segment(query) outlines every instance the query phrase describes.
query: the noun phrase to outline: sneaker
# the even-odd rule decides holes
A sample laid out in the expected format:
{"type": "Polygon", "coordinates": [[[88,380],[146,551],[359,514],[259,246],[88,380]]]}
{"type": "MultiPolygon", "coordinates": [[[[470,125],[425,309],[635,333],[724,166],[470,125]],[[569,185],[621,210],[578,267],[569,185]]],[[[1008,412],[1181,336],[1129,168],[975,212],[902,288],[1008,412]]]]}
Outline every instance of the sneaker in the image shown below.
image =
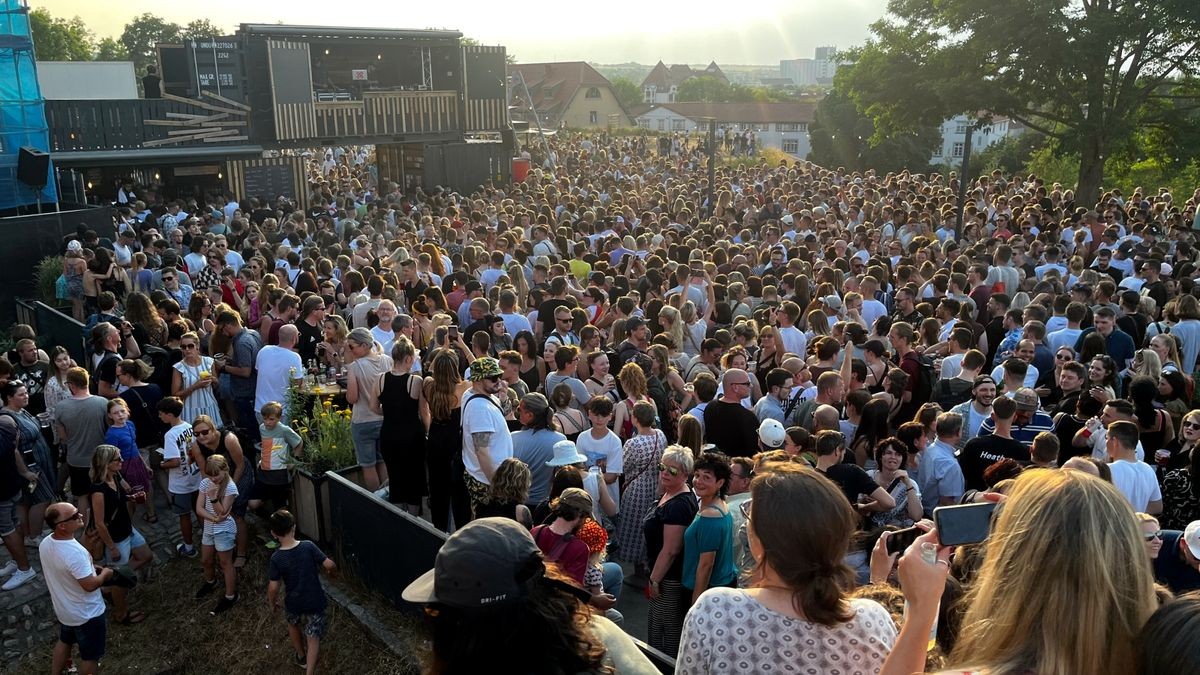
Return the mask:
{"type": "Polygon", "coordinates": [[[234,606],[238,599],[238,595],[236,593],[232,599],[224,596],[221,597],[216,606],[210,613],[213,616],[220,614],[228,610],[234,606]]]}
{"type": "Polygon", "coordinates": [[[21,586],[35,578],[38,573],[31,567],[23,571],[18,569],[0,588],[0,590],[7,591],[13,590],[21,586]]]}
{"type": "Polygon", "coordinates": [[[17,571],[18,567],[16,562],[10,560],[4,567],[0,568],[0,578],[9,576],[17,571]]]}
{"type": "Polygon", "coordinates": [[[35,549],[39,547],[44,538],[44,535],[38,535],[36,536],[28,537],[28,536],[24,538],[24,542],[27,547],[35,548],[35,549]]]}
{"type": "Polygon", "coordinates": [[[307,669],[307,656],[304,654],[294,652],[293,660],[294,664],[303,669],[307,669]]]}
{"type": "Polygon", "coordinates": [[[197,552],[194,546],[190,546],[182,543],[176,546],[176,552],[181,557],[188,557],[193,558],[197,556],[197,552]]]}
{"type": "Polygon", "coordinates": [[[195,594],[195,598],[198,599],[202,598],[210,594],[217,586],[217,580],[214,578],[213,580],[205,581],[195,594]]]}

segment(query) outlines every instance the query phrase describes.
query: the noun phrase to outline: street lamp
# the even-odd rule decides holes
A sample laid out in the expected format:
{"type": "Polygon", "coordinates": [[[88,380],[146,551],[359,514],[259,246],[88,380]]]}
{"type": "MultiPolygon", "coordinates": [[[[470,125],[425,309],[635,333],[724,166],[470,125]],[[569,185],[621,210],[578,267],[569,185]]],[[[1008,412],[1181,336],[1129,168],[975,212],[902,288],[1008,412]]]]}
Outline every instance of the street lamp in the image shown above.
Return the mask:
{"type": "Polygon", "coordinates": [[[716,123],[715,117],[706,116],[698,118],[702,121],[708,123],[708,183],[707,206],[707,216],[710,217],[715,213],[714,193],[715,187],[715,165],[716,143],[715,137],[716,129],[715,123],[716,123]]]}

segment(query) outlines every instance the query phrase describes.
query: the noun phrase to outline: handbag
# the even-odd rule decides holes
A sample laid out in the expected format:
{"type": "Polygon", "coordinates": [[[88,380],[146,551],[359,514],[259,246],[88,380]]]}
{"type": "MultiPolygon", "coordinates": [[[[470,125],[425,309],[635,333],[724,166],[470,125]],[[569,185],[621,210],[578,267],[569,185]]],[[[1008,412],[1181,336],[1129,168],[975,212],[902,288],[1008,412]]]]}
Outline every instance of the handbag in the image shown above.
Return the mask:
{"type": "Polygon", "coordinates": [[[89,517],[89,522],[84,534],[84,538],[83,545],[93,560],[100,560],[104,557],[105,549],[105,545],[95,526],[94,519],[95,512],[93,510],[89,517]]]}

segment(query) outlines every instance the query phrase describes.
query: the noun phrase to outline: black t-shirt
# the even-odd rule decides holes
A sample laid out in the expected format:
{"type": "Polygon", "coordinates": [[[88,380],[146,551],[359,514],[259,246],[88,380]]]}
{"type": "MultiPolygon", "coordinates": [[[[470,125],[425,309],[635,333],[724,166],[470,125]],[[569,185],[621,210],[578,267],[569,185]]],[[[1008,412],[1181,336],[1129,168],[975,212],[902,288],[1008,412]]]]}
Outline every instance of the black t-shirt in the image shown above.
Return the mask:
{"type": "Polygon", "coordinates": [[[320,582],[320,573],[327,556],[311,541],[301,541],[289,549],[281,548],[273,553],[269,563],[269,581],[282,581],[285,587],[284,603],[286,611],[292,614],[316,614],[326,610],[327,600],[320,582]]]}
{"type": "Polygon", "coordinates": [[[405,285],[403,288],[407,302],[410,306],[429,290],[429,286],[422,280],[418,279],[412,286],[405,285]]]}
{"type": "Polygon", "coordinates": [[[865,494],[870,496],[879,486],[863,469],[855,464],[838,463],[821,472],[828,478],[837,484],[851,505],[857,504],[859,495],[865,494]]]}
{"type": "Polygon", "coordinates": [[[1142,345],[1146,332],[1149,321],[1146,317],[1140,314],[1127,314],[1116,319],[1116,326],[1133,338],[1134,347],[1142,345]]]}
{"type": "Polygon", "coordinates": [[[1186,545],[1182,540],[1182,532],[1170,530],[1162,531],[1162,545],[1159,555],[1153,562],[1153,567],[1156,581],[1168,586],[1174,593],[1179,594],[1200,589],[1200,571],[1186,565],[1181,558],[1180,546],[1186,545]]]}
{"type": "Polygon", "coordinates": [[[729,457],[751,457],[758,451],[757,442],[757,433],[758,421],[754,413],[737,403],[729,403],[716,398],[704,409],[704,419],[705,441],[714,444],[729,457]]]}
{"type": "Polygon", "coordinates": [[[555,310],[559,307],[569,307],[568,303],[562,299],[553,298],[543,301],[538,308],[538,320],[542,325],[542,335],[548,337],[554,330],[556,326],[554,315],[555,310]]]}
{"type": "MultiPolygon", "coordinates": [[[[692,492],[686,491],[671,498],[665,504],[649,509],[642,523],[646,547],[648,563],[652,568],[663,547],[664,535],[664,526],[673,525],[686,527],[692,523],[699,509],[697,498],[692,492]]],[[[683,555],[677,555],[663,579],[678,580],[682,579],[682,569],[683,555]]]]}
{"type": "Polygon", "coordinates": [[[306,320],[300,320],[296,322],[299,335],[296,349],[300,356],[303,363],[306,363],[317,358],[316,351],[316,347],[323,339],[323,333],[321,324],[311,325],[306,320]]]}
{"type": "Polygon", "coordinates": [[[964,476],[966,488],[980,490],[987,489],[983,477],[984,471],[994,463],[1007,457],[1026,464],[1030,458],[1029,448],[1019,441],[994,435],[975,437],[966,443],[958,458],[964,476]]]}
{"type": "MultiPolygon", "coordinates": [[[[118,543],[130,537],[132,533],[132,525],[126,503],[126,495],[120,484],[121,479],[119,474],[115,481],[116,489],[105,483],[93,483],[91,487],[92,494],[98,493],[103,495],[104,505],[104,521],[113,542],[118,543]]],[[[99,514],[93,514],[93,519],[99,514]]]]}
{"type": "Polygon", "coordinates": [[[148,383],[142,386],[131,387],[120,393],[120,397],[126,401],[130,414],[130,420],[133,424],[136,431],[136,441],[139,447],[161,445],[166,428],[157,415],[157,404],[163,398],[162,389],[156,384],[148,383]]]}
{"type": "Polygon", "coordinates": [[[101,382],[109,383],[114,389],[117,385],[117,366],[121,360],[121,356],[114,352],[105,352],[99,361],[93,373],[93,378],[96,382],[95,387],[101,382]]]}

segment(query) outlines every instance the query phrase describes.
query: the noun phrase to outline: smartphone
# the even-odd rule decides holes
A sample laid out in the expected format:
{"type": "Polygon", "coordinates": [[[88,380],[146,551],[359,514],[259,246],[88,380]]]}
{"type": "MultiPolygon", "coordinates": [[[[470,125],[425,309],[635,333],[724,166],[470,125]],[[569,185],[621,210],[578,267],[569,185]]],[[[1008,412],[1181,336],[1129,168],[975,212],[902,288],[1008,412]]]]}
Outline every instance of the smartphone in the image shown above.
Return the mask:
{"type": "Polygon", "coordinates": [[[934,509],[933,516],[937,530],[940,544],[944,546],[953,546],[975,544],[985,541],[989,535],[991,519],[997,505],[994,501],[961,505],[938,507],[934,509]]]}
{"type": "Polygon", "coordinates": [[[924,531],[916,526],[914,526],[887,533],[886,549],[888,554],[903,554],[909,547],[924,531]]]}
{"type": "Polygon", "coordinates": [[[458,326],[449,326],[449,340],[458,340],[460,335],[458,326]]]}

